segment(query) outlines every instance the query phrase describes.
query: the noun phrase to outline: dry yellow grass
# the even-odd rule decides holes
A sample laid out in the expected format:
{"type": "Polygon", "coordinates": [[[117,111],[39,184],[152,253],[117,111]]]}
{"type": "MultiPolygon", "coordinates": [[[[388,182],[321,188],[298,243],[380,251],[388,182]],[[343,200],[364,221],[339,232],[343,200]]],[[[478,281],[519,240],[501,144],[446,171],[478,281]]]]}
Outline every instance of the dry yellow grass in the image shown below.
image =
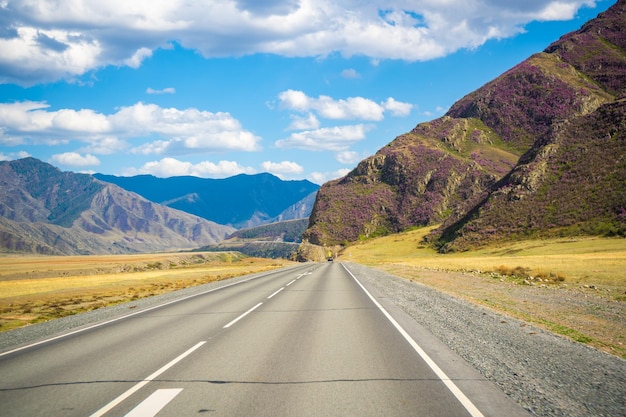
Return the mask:
{"type": "Polygon", "coordinates": [[[0,331],[114,304],[227,278],[274,269],[287,265],[290,261],[250,258],[246,258],[234,253],[183,253],[128,255],[51,257],[35,256],[0,256],[0,331]]]}
{"type": "Polygon", "coordinates": [[[589,237],[516,242],[511,244],[485,248],[477,251],[447,254],[440,254],[422,244],[423,237],[431,228],[424,228],[400,234],[383,237],[348,247],[342,255],[344,259],[371,265],[397,264],[455,271],[495,271],[502,267],[513,270],[518,267],[529,269],[529,275],[547,275],[551,273],[565,277],[568,284],[601,285],[626,290],[626,239],[589,237]]]}
{"type": "Polygon", "coordinates": [[[478,251],[442,255],[423,245],[422,240],[429,229],[420,229],[376,239],[346,247],[339,260],[359,262],[432,287],[468,301],[486,306],[619,356],[626,357],[626,239],[587,238],[526,241],[485,248],[478,251]]]}

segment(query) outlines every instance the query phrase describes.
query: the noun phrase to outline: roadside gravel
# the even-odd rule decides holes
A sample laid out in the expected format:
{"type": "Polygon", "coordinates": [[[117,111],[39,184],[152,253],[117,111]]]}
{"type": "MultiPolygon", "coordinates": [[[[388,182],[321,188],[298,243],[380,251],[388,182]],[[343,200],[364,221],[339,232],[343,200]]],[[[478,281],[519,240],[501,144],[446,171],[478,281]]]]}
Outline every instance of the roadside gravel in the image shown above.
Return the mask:
{"type": "MultiPolygon", "coordinates": [[[[540,416],[577,417],[589,416],[626,417],[626,361],[542,330],[518,320],[453,297],[420,284],[374,269],[357,264],[346,263],[352,271],[399,307],[485,376],[532,415],[540,416]]],[[[173,292],[25,327],[0,334],[0,352],[56,335],[73,331],[92,324],[113,319],[169,301],[268,273],[263,273],[229,279],[173,292]]]]}
{"type": "Polygon", "coordinates": [[[545,331],[521,321],[453,297],[423,285],[377,270],[353,263],[347,264],[361,278],[390,300],[478,370],[482,374],[533,415],[542,416],[575,417],[599,416],[626,417],[626,361],[619,358],[545,331]]]}

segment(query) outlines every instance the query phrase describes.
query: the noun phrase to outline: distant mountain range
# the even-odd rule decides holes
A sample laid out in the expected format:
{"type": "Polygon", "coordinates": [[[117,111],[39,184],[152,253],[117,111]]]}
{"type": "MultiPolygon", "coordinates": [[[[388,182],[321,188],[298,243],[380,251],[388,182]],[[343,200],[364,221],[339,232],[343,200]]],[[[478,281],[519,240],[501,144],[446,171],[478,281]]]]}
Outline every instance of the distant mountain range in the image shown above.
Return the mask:
{"type": "Polygon", "coordinates": [[[278,221],[307,218],[310,214],[319,186],[306,180],[292,181],[285,181],[267,173],[253,175],[243,174],[223,179],[209,179],[187,176],[164,178],[159,178],[149,175],[126,177],[98,174],[93,175],[97,179],[117,185],[129,191],[136,193],[153,202],[190,213],[215,222],[237,228],[247,228],[278,221]]]}
{"type": "Polygon", "coordinates": [[[364,160],[345,177],[325,184],[320,188],[304,238],[314,244],[336,245],[404,230],[410,227],[443,224],[429,239],[443,251],[471,249],[487,242],[533,237],[581,234],[626,236],[626,1],[619,2],[575,32],[569,34],[454,104],[444,117],[419,125],[409,133],[400,136],[372,156],[364,160]]]}
{"type": "Polygon", "coordinates": [[[164,179],[149,176],[119,177],[97,174],[93,176],[62,171],[33,157],[20,160],[0,163],[0,251],[52,254],[91,254],[151,252],[198,248],[217,244],[241,227],[294,219],[307,219],[312,208],[318,186],[308,181],[284,181],[269,174],[241,175],[221,180],[210,180],[193,177],[175,177],[164,179]]]}
{"type": "Polygon", "coordinates": [[[5,251],[60,255],[89,254],[113,254],[191,249],[221,241],[235,229],[177,210],[151,202],[136,194],[109,183],[102,182],[89,175],[63,172],[53,166],[33,158],[26,158],[21,160],[0,162],[0,250],[5,251]]]}

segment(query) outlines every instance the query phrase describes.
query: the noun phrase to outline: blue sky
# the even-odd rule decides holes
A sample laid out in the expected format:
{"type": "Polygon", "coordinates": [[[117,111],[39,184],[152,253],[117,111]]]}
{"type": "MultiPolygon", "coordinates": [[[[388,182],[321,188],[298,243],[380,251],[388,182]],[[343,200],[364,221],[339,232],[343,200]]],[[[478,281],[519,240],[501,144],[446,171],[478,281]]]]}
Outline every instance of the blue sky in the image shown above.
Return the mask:
{"type": "Polygon", "coordinates": [[[284,179],[308,179],[319,184],[346,174],[360,161],[419,123],[440,117],[456,101],[616,3],[598,0],[371,0],[366,2],[354,0],[108,0],[3,0],[0,9],[0,161],[30,156],[49,162],[63,170],[121,175],[152,174],[158,176],[192,175],[208,178],[222,178],[242,173],[270,172],[284,179]]]}

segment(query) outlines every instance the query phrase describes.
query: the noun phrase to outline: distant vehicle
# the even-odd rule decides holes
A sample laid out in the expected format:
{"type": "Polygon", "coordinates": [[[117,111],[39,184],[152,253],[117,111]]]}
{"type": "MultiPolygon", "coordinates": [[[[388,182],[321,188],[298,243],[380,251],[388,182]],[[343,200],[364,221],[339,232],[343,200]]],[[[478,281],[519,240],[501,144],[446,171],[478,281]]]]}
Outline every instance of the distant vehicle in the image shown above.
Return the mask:
{"type": "Polygon", "coordinates": [[[333,257],[331,256],[332,257],[328,257],[327,261],[329,262],[333,262],[333,257]]]}

